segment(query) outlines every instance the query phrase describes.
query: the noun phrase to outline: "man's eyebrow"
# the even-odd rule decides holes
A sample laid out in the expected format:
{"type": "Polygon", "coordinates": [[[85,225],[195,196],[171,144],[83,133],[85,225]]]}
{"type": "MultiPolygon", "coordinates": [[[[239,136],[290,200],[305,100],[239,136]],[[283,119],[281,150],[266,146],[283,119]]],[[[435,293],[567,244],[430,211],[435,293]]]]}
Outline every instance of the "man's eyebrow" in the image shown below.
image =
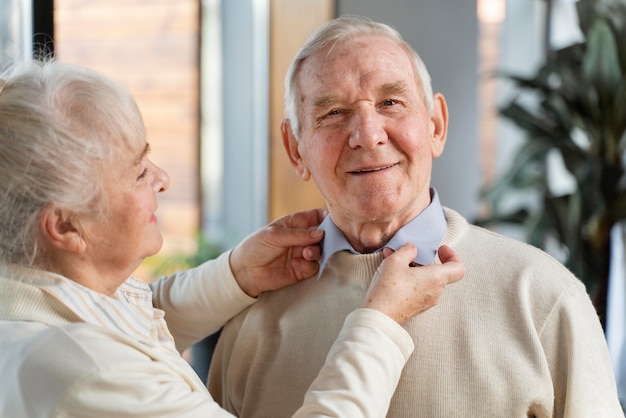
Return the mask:
{"type": "Polygon", "coordinates": [[[400,81],[396,82],[386,83],[381,87],[381,91],[386,94],[398,95],[402,95],[407,92],[407,87],[405,83],[400,81]]]}
{"type": "MultiPolygon", "coordinates": [[[[386,95],[404,95],[407,91],[407,86],[405,82],[401,81],[396,81],[383,84],[380,88],[380,92],[386,95]]],[[[337,101],[337,96],[331,95],[327,96],[324,96],[317,98],[312,101],[312,105],[314,109],[323,109],[328,107],[337,101]]]]}
{"type": "Polygon", "coordinates": [[[335,96],[323,96],[313,100],[312,105],[314,109],[322,109],[327,107],[331,104],[337,101],[337,97],[335,96]]]}
{"type": "Polygon", "coordinates": [[[147,142],[143,150],[134,161],[134,164],[137,165],[141,163],[145,156],[149,154],[150,150],[150,144],[148,143],[147,142]]]}

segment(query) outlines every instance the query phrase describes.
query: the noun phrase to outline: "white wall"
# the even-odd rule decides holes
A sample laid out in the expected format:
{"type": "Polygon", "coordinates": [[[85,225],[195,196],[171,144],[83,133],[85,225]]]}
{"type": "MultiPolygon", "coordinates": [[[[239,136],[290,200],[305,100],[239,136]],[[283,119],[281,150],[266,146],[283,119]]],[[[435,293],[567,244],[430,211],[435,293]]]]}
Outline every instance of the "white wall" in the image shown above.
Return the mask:
{"type": "Polygon", "coordinates": [[[204,27],[203,52],[203,140],[203,193],[205,234],[228,249],[253,231],[266,224],[268,216],[269,152],[269,91],[269,0],[203,0],[205,22],[221,26],[217,32],[204,27]],[[212,76],[214,83],[209,85],[212,76]]]}

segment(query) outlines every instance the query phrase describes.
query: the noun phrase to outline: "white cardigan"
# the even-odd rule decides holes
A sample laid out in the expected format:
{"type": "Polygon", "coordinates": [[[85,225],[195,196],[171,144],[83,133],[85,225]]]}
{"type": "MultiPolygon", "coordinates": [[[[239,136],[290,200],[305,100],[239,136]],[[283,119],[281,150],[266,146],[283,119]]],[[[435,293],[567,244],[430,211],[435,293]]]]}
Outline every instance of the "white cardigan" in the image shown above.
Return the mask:
{"type": "MultiPolygon", "coordinates": [[[[64,304],[62,292],[49,292],[50,288],[60,284],[68,285],[68,279],[36,270],[0,266],[0,374],[0,416],[5,418],[40,417],[229,417],[233,416],[219,407],[188,363],[167,342],[170,335],[159,335],[160,309],[166,310],[166,319],[172,318],[180,326],[171,330],[181,351],[197,340],[219,328],[231,317],[255,301],[240,290],[230,271],[227,253],[191,271],[162,279],[153,285],[155,316],[146,319],[151,335],[150,341],[141,341],[116,327],[106,327],[85,319],[73,303],[64,304]],[[183,312],[196,314],[194,320],[184,321],[183,312]]],[[[403,367],[413,350],[413,342],[404,329],[385,315],[369,309],[359,309],[347,318],[342,332],[330,353],[322,371],[309,390],[302,406],[294,416],[379,417],[385,414],[403,367]]],[[[87,299],[94,296],[92,291],[75,285],[76,294],[87,299]]]]}

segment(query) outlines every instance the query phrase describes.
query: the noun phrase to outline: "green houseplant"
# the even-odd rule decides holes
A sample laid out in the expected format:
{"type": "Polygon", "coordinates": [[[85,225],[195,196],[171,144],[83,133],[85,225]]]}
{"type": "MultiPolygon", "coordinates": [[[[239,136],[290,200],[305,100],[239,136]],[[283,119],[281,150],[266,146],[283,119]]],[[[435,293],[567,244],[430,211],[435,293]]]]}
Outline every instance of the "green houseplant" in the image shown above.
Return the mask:
{"type": "Polygon", "coordinates": [[[185,252],[181,251],[165,254],[158,254],[148,258],[145,262],[150,271],[150,275],[154,278],[164,275],[171,274],[177,271],[186,270],[198,266],[204,262],[218,257],[224,250],[218,245],[206,239],[200,232],[196,237],[195,250],[191,252],[185,252]]]}
{"type": "Polygon", "coordinates": [[[626,3],[594,0],[581,0],[577,4],[580,25],[584,41],[549,53],[549,57],[532,77],[520,77],[509,74],[499,74],[515,83],[517,94],[499,112],[501,116],[515,124],[525,132],[525,139],[512,164],[504,174],[483,190],[482,196],[489,214],[475,223],[486,226],[501,223],[510,223],[522,226],[530,243],[545,250],[551,241],[559,246],[563,263],[584,282],[604,324],[608,274],[610,262],[610,230],[616,223],[626,218],[626,180],[625,173],[626,119],[626,3]],[[551,192],[548,175],[548,157],[553,152],[559,152],[576,186],[570,192],[557,195],[551,192]],[[506,198],[521,191],[531,191],[539,195],[538,204],[521,203],[511,209],[505,204],[506,198]],[[529,93],[534,100],[528,103],[529,93]]]}

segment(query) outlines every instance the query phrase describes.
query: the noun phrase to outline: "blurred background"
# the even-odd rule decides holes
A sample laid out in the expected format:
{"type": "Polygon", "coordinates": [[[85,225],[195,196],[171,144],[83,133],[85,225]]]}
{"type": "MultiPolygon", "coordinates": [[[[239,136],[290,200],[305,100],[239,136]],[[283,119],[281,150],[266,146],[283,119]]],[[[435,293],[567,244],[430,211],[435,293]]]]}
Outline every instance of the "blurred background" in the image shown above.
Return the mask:
{"type": "MultiPolygon", "coordinates": [[[[556,53],[586,42],[586,31],[581,29],[578,1],[565,0],[257,0],[0,0],[0,67],[42,53],[93,68],[126,86],[135,96],[145,119],[153,161],[170,173],[170,190],[160,196],[158,218],[166,240],[161,254],[145,261],[136,274],[148,281],[173,269],[194,265],[230,247],[251,232],[278,217],[294,211],[324,206],[314,185],[300,182],[284,155],[279,129],[283,113],[283,79],[290,60],[309,35],[322,23],[342,14],[364,15],[396,27],[423,58],[432,76],[433,88],[446,96],[451,114],[446,151],[434,164],[433,183],[444,205],[453,208],[469,219],[546,249],[579,274],[594,297],[607,334],[620,386],[626,384],[621,373],[624,344],[624,250],[623,246],[624,190],[624,122],[616,132],[617,175],[610,179],[602,176],[595,188],[616,187],[621,212],[604,225],[601,269],[578,271],[568,260],[581,258],[574,248],[579,245],[566,240],[554,223],[541,234],[542,241],[532,241],[528,223],[536,234],[539,216],[549,212],[545,197],[533,187],[495,203],[486,192],[518,165],[529,130],[502,114],[503,107],[520,96],[520,84],[508,77],[494,77],[495,71],[532,79],[546,66],[557,62],[556,53]],[[493,222],[503,211],[520,206],[522,201],[525,209],[507,222],[493,222]]],[[[567,152],[541,153],[541,169],[532,169],[548,180],[550,196],[567,197],[564,209],[556,218],[573,220],[577,201],[599,201],[573,180],[567,152]]],[[[625,91],[626,51],[618,57],[617,91],[625,91]]],[[[612,43],[624,50],[625,26],[612,43]]],[[[572,233],[582,239],[590,227],[587,221],[572,233]]],[[[604,50],[600,62],[616,58],[604,50]]],[[[626,108],[617,109],[626,119],[626,108]]]]}

